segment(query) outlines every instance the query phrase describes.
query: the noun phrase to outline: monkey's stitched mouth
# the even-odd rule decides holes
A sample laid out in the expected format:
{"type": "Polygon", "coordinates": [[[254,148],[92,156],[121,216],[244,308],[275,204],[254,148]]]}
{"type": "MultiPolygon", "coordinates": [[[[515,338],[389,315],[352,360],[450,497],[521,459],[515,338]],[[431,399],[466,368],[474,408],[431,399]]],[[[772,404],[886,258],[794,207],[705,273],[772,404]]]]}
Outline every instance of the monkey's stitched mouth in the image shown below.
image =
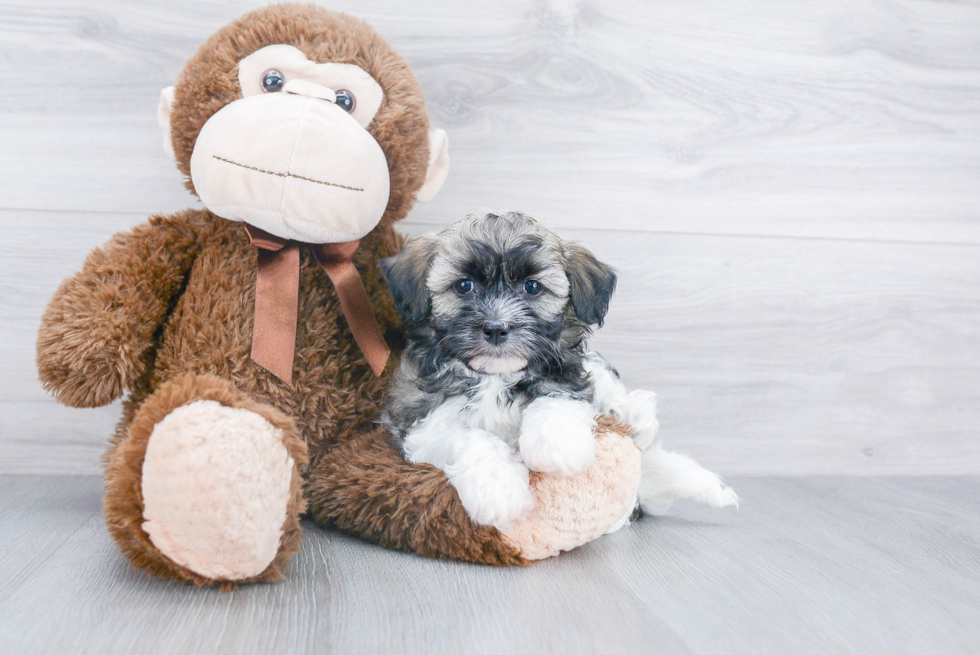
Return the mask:
{"type": "Polygon", "coordinates": [[[302,180],[327,186],[335,187],[353,191],[363,192],[364,188],[358,188],[310,178],[288,172],[278,172],[270,171],[251,166],[213,155],[214,159],[250,170],[279,177],[290,178],[294,178],[302,180]]]}

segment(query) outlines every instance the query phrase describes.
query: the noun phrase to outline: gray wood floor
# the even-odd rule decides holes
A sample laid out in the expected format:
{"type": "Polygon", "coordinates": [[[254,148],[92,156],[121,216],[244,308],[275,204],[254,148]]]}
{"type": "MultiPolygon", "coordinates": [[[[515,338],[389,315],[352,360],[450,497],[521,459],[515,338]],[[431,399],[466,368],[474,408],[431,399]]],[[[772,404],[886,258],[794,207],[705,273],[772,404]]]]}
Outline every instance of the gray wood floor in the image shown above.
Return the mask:
{"type": "Polygon", "coordinates": [[[706,653],[883,653],[977,653],[980,642],[980,477],[894,478],[744,478],[731,481],[745,500],[739,513],[683,505],[667,518],[647,518],[571,553],[522,569],[495,569],[393,552],[308,524],[304,546],[283,583],[243,587],[228,593],[154,581],[130,568],[109,539],[100,517],[100,481],[92,476],[0,476],[0,653],[425,653],[706,653]]]}

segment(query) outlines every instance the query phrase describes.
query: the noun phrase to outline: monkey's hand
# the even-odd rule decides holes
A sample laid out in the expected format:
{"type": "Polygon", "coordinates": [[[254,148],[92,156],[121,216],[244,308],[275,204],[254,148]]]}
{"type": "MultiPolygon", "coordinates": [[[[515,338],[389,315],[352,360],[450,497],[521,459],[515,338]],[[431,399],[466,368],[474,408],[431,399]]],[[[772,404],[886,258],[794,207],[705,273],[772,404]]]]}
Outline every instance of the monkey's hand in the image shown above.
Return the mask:
{"type": "Polygon", "coordinates": [[[542,397],[535,400],[527,407],[522,418],[519,446],[522,458],[529,469],[551,475],[570,476],[585,470],[591,466],[595,458],[595,412],[590,403],[563,398],[542,397]]]}
{"type": "Polygon", "coordinates": [[[187,211],[171,217],[156,217],[130,232],[116,234],[104,247],[95,249],[87,258],[82,271],[62,283],[43,314],[37,344],[37,364],[41,383],[62,403],[77,407],[96,407],[112,402],[143,373],[154,342],[154,334],[167,316],[198,250],[195,231],[189,224],[187,211]]]}

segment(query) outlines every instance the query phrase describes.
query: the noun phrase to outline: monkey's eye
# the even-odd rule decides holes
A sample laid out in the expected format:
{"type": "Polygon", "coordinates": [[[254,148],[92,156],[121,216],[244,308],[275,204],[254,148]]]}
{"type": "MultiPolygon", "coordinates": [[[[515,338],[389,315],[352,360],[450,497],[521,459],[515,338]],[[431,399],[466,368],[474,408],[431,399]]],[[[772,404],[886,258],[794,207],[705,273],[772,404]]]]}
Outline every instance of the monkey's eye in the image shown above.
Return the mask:
{"type": "Polygon", "coordinates": [[[542,285],[538,281],[534,280],[527,280],[524,285],[524,291],[528,294],[534,296],[540,294],[543,289],[542,285]]]}
{"type": "Polygon", "coordinates": [[[275,69],[269,69],[262,74],[262,85],[264,92],[276,92],[281,91],[284,85],[285,81],[283,74],[279,71],[275,69]]]}
{"type": "Polygon", "coordinates": [[[469,279],[462,279],[455,282],[454,286],[454,290],[460,295],[465,295],[469,293],[473,290],[473,281],[469,279]]]}
{"type": "Polygon", "coordinates": [[[348,90],[342,89],[336,91],[336,104],[350,114],[354,110],[356,103],[356,97],[348,90]]]}

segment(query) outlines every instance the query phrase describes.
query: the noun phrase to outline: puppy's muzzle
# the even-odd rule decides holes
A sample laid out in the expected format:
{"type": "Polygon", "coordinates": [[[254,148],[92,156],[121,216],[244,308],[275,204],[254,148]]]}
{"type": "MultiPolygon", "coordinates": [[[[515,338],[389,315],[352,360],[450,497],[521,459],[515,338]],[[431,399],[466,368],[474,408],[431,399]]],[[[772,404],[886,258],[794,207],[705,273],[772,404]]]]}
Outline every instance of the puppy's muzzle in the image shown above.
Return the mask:
{"type": "Polygon", "coordinates": [[[509,326],[505,323],[501,321],[491,321],[483,324],[483,331],[485,340],[493,345],[499,345],[503,343],[507,340],[509,333],[509,326]]]}

